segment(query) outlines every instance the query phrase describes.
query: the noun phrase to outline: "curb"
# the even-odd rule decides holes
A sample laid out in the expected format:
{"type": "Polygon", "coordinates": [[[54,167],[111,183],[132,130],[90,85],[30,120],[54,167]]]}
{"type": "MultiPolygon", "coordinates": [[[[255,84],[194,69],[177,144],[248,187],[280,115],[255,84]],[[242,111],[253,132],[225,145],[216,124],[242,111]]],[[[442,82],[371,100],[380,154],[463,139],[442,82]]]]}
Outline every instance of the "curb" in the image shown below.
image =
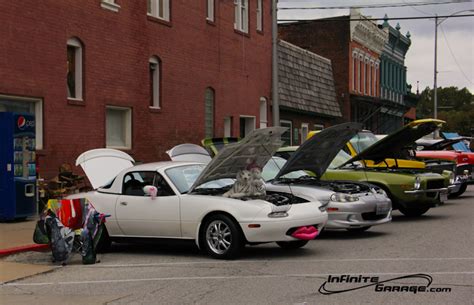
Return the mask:
{"type": "Polygon", "coordinates": [[[5,249],[0,249],[0,257],[5,256],[6,256],[22,252],[33,251],[39,251],[44,250],[49,248],[49,244],[30,244],[32,245],[27,245],[21,246],[5,249]]]}

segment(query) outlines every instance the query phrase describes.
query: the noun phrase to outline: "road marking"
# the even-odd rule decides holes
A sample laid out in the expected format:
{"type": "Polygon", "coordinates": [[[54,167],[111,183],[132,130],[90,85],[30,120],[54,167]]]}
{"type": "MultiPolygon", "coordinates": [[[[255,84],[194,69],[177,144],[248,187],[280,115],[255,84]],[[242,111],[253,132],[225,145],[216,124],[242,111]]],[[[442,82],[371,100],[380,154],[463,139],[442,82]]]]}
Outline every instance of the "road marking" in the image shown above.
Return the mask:
{"type": "MultiPolygon", "coordinates": [[[[19,283],[8,283],[0,285],[2,286],[14,286],[18,287],[29,286],[40,286],[63,285],[101,284],[120,283],[155,281],[170,281],[193,280],[222,280],[245,279],[260,279],[277,278],[300,277],[311,277],[315,278],[319,277],[324,278],[330,275],[335,276],[345,275],[348,273],[342,273],[338,274],[332,273],[316,273],[312,274],[292,274],[270,275],[258,275],[236,276],[217,276],[183,277],[163,277],[151,278],[129,279],[102,280],[88,281],[75,281],[53,282],[19,283]]],[[[474,271],[470,272],[427,272],[431,275],[473,275],[474,271]]],[[[406,275],[409,273],[361,273],[353,272],[350,274],[365,275],[377,275],[381,276],[388,275],[392,276],[395,275],[406,275]]],[[[427,273],[425,270],[420,272],[411,272],[408,274],[427,273]]]]}
{"type": "Polygon", "coordinates": [[[67,267],[88,268],[113,268],[142,267],[167,266],[188,265],[194,265],[209,264],[218,265],[223,264],[227,265],[231,264],[254,263],[293,263],[301,263],[306,264],[310,263],[341,262],[369,262],[378,261],[382,262],[389,261],[439,261],[474,260],[474,258],[465,257],[463,258],[375,258],[353,259],[328,259],[306,260],[248,260],[228,261],[222,262],[213,260],[205,261],[172,262],[155,263],[145,264],[108,264],[82,265],[71,265],[67,267]]]}

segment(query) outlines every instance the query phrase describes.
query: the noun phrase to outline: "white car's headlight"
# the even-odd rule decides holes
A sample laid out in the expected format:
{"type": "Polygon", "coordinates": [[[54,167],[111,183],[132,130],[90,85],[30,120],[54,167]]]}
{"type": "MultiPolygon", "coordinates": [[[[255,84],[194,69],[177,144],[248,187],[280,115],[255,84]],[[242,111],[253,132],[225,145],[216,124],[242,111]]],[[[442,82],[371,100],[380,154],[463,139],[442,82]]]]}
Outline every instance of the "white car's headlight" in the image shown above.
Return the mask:
{"type": "Polygon", "coordinates": [[[334,202],[354,202],[359,200],[359,198],[355,196],[349,194],[339,193],[335,193],[331,195],[330,200],[334,202]]]}
{"type": "Polygon", "coordinates": [[[415,177],[414,186],[414,190],[419,190],[421,186],[421,178],[418,176],[415,177]]]}

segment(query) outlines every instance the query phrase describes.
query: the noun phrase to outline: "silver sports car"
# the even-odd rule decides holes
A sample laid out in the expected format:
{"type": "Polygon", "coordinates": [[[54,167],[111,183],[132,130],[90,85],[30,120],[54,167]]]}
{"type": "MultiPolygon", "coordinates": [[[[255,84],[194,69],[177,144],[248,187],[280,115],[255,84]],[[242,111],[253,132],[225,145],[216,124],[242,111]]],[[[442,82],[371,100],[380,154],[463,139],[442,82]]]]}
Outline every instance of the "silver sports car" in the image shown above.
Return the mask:
{"type": "Polygon", "coordinates": [[[266,182],[266,189],[270,191],[287,192],[307,199],[312,198],[316,199],[327,206],[328,220],[325,229],[346,229],[352,231],[363,231],[375,225],[379,225],[391,221],[391,201],[383,190],[377,186],[366,183],[347,181],[323,181],[318,178],[324,174],[330,163],[345,144],[349,140],[360,130],[360,125],[353,123],[347,123],[328,128],[320,132],[300,146],[287,161],[279,157],[273,157],[264,167],[262,176],[266,182]]]}

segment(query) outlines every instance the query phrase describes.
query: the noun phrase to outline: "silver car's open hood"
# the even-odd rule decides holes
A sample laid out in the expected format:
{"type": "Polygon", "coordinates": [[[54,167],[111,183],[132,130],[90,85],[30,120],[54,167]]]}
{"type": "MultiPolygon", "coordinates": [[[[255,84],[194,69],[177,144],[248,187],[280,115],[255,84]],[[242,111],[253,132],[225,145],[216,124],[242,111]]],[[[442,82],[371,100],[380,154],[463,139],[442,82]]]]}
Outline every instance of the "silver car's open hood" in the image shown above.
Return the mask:
{"type": "Polygon", "coordinates": [[[331,162],[340,150],[345,146],[348,141],[362,129],[362,124],[358,123],[344,123],[327,128],[317,133],[312,137],[304,142],[292,155],[280,171],[275,178],[276,179],[288,173],[299,170],[307,170],[311,171],[319,178],[323,175],[331,162]]]}
{"type": "Polygon", "coordinates": [[[236,178],[238,172],[245,169],[249,169],[256,166],[262,169],[275,152],[283,143],[280,136],[285,132],[287,128],[279,127],[268,127],[270,128],[258,129],[253,131],[247,136],[239,142],[226,145],[212,160],[201,173],[189,191],[190,192],[198,186],[210,181],[226,178],[236,178]]]}

